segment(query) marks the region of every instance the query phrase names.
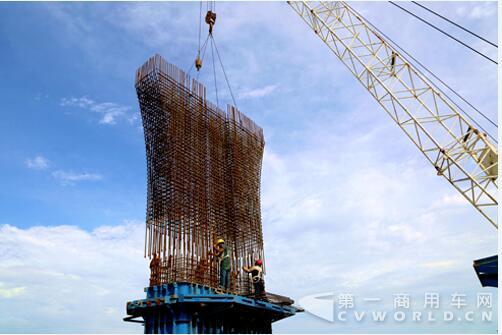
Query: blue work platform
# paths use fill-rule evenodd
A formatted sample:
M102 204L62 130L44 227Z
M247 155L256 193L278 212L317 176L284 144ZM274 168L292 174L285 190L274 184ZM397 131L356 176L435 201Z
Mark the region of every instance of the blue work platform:
M210 287L189 283L179 282L145 288L146 299L131 301L127 303L127 316L124 321L143 323L145 334L163 333L192 334L197 333L210 334L233 333L271 333L273 322L292 316L297 312L302 310L290 305L282 305L238 295L230 294L218 294Z
M498 255L493 256L473 261L473 266L483 287L487 286L492 287L498 287Z

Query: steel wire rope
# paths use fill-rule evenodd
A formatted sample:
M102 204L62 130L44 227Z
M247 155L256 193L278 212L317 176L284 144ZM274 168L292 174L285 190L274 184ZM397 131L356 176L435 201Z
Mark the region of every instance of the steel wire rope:
M495 61L476 49L475 49L462 41L436 26L424 19L408 10L393 2L394 1L389 1L391 4L399 8L405 12L431 27L452 39L458 43L478 54L480 55L491 62L495 64L499 64Z
M487 43L497 48L498 48L498 45L477 34L472 31L453 21L431 9L415 1L411 1L411 2L420 7L437 16L448 22L461 29L470 34Z

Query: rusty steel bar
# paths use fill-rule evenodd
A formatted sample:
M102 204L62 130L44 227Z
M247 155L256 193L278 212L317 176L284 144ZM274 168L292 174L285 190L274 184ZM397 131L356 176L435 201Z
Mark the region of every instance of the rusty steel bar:
M232 106L223 111L206 99L206 90L204 86L156 54L137 70L135 83L142 116L146 149L148 182L145 245L145 257L152 258L150 284L155 285L180 281L218 287L219 263L210 253L216 240L221 237L225 240L231 255L231 277L230 291L237 294L249 294L253 290L247 274L243 273L242 266L249 265L257 259L263 257L263 244L260 205L260 183L264 141L263 130L250 119Z

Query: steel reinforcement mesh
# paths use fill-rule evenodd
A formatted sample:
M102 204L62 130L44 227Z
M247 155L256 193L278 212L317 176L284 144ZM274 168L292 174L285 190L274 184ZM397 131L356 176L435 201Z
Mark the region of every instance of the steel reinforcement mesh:
M257 258L264 259L260 204L260 184L264 139L262 129L234 107L228 105L226 113L207 100L205 87L156 54L137 70L135 84L141 110L146 148L148 181L145 247L145 257L152 259L150 285L155 285L179 281L195 283L217 288L219 280L219 261L209 253L218 238L224 239L231 253L230 291L239 294L248 294L252 292L252 286L247 274L242 271L242 265L251 266Z

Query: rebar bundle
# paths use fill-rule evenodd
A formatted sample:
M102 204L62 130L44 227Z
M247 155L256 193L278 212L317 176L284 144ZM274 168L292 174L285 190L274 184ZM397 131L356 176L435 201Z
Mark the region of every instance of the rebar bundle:
M247 274L242 272L242 266L252 265L256 259L264 257L260 206L260 182L264 140L262 129L233 106L228 106L226 113L207 100L205 87L156 54L137 70L135 84L141 110L146 148L148 181L145 247L145 257L152 258L150 286L174 282L190 282L218 288L219 262L211 253L217 239L223 238L230 251L231 261L230 292L249 295L252 286Z

